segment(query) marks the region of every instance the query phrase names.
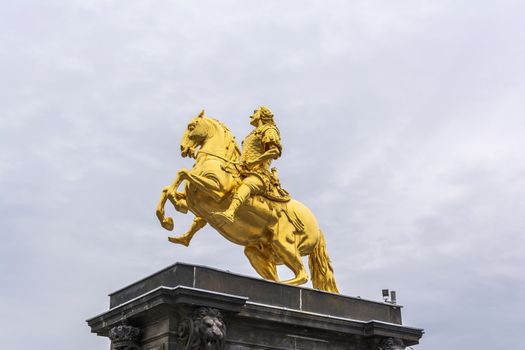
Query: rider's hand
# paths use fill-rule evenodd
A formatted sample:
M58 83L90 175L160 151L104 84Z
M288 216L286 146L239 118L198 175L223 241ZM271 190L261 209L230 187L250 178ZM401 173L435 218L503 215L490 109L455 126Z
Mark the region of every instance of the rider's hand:
M250 168L257 164L259 162L256 160L250 160L248 161L244 161L244 165L246 168Z
M267 150L265 154L266 154L272 158L272 159L276 159L280 156L280 152L281 153L277 147L274 146Z

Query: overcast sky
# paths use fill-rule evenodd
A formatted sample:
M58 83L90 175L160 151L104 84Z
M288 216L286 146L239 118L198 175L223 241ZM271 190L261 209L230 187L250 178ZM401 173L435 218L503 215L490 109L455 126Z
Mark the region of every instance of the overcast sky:
M196 235L189 249L169 243L153 212L163 186L170 183L178 169L192 165L177 152L187 121L202 109L227 124L240 141L249 131L248 115L262 103L272 108L283 139L283 157L276 162L283 186L313 210L324 231L341 293L380 301L382 287L397 290L405 324L426 329L419 349L518 349L525 324L525 136L525 5L519 0L275 1L0 0L0 304L0 340L4 349L87 350L108 349L109 341L91 334L84 320L107 310L109 293L177 261L200 264L255 276L240 246L235 246L207 227ZM184 233L193 218L176 212L175 233Z

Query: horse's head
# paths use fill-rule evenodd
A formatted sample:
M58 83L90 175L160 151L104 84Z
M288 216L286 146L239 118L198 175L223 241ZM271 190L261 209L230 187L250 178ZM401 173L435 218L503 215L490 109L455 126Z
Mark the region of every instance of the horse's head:
M199 115L191 119L184 134L180 144L181 153L182 157L195 157L197 152L197 148L201 146L207 138L208 136L209 129L206 124L206 119L204 116L204 109L199 114Z
M226 160L236 162L240 156L240 152L234 137L226 126L221 122L212 118L204 117L204 109L189 122L180 144L181 153L182 157L189 157L196 158L200 148L205 153L225 158Z

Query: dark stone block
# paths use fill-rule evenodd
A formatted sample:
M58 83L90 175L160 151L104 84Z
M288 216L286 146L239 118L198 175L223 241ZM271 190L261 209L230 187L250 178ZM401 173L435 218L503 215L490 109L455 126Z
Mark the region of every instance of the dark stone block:
M401 324L401 314L400 310L401 306L372 301L340 295L335 295L331 293L303 288L302 291L302 310L323 314L360 320L378 320L397 324Z
M198 337L198 326L193 333L187 329L196 326L198 312L207 312L211 315L219 315L226 328L226 338L214 344L220 344L220 349L269 349L374 350L389 341L400 349L418 343L423 333L422 329L403 326L401 322L401 306L319 291L308 288L295 287L200 266L177 263L111 294L110 299L111 309L87 321L93 333L107 337L120 325L140 329L141 338L139 346L144 350L172 350L185 348L187 344L209 344L206 340L199 340L195 343L188 337Z
M194 278L194 268L190 265L177 263L140 280L128 286L114 292L110 294L110 309L132 299L161 286L172 287L179 286L177 285L192 287Z
M114 307L161 286L172 287L179 286L185 286L223 293L246 296L253 302L330 315L334 316L351 318L359 320L376 320L401 324L401 306L379 302L369 301L358 298L333 294L302 287L296 287L232 273L206 267L181 263L176 263L152 275L110 294L110 308Z
M246 277L209 268L197 267L195 277L195 288L217 291L230 294L247 296L252 301L277 306L300 309L300 289L295 287L254 278Z

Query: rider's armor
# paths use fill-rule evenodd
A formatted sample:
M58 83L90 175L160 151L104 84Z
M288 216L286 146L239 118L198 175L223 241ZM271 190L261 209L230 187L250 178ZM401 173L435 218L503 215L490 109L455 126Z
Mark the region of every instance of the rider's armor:
M254 129L242 142L242 151L241 162L245 164L256 159L265 153L270 145L276 146L279 151L279 157L282 150L279 131L274 124L264 124ZM270 166L273 159L269 159L262 162L249 166L245 166L241 171L241 176L245 178L252 176L258 177L264 185L264 188L258 189L257 193L270 199L280 201L288 201L290 198L288 192L281 188L276 172L276 167L270 171Z
M289 193L282 189L276 174L276 169L269 170L272 159L268 159L260 162L255 162L272 147L277 147L280 156L282 148L280 141L280 136L277 127L272 122L262 124L255 128L244 140L242 144L243 151L241 157L239 172L242 182L235 191L228 209L223 212L215 212L214 216L217 220L233 222L236 210L251 196L260 195L274 201L283 202L288 202L290 199Z
M246 162L253 161L265 153L268 144L275 144L281 153L282 149L279 132L275 125L268 124L264 124L254 129L242 142L242 152L241 161ZM264 168L269 169L272 160L270 159L255 165L252 170L256 168Z

